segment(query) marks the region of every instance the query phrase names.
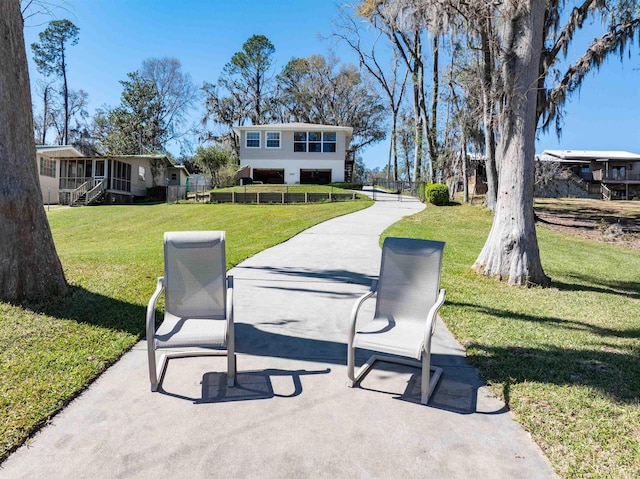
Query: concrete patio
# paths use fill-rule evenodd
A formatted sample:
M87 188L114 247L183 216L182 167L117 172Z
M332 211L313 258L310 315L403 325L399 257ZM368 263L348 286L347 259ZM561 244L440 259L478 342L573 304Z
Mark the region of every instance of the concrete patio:
M443 376L427 407L420 405L419 370L381 362L362 382L360 388L346 388L346 342L349 313L356 298L366 292L380 265L379 234L389 225L424 208L418 200L381 194L373 207L320 224L283 243L246 260L230 272L235 278L235 310L238 375L237 388L226 388L225 358L202 357L170 360L160 393L150 393L145 342L141 341L29 441L0 465L0 478L206 478L229 477L254 478L469 478L555 478L548 460L501 402L487 393L474 369L467 363L464 351L440 321L435 335L433 363L444 368ZM359 363L368 357L361 353Z

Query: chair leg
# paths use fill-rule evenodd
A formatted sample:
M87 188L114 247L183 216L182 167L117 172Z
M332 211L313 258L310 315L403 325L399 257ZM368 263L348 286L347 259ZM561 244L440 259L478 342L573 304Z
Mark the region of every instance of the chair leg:
M347 383L347 387L353 388L355 385L355 352L353 346L350 344L348 344L347 367L347 374L348 378Z
M422 364L421 389L421 404L426 405L428 402L430 395L430 378L431 374L430 361L430 355L423 353Z
M158 389L158 380L156 362L156 358L155 349L149 341L155 341L152 337L151 340L147 339L148 358L149 368L149 375L151 386L151 391L155 393Z
M228 370L227 387L234 387L236 378L236 356L234 352L228 351L227 357L228 363Z

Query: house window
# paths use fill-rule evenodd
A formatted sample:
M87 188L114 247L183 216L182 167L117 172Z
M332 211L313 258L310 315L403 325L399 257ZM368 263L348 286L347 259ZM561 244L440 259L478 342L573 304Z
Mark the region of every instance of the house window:
M56 166L56 161L48 158L40 157L40 175L55 178Z
M312 131L308 132L294 132L294 152L301 152L332 153L336 152L336 132L327 132Z
M280 148L280 132L266 132L266 148Z
M308 152L322 152L321 145L321 140L322 132L308 132Z
M246 147L249 148L260 148L260 132L247 132L246 135Z
M111 161L111 170L112 174L111 183L111 189L120 191L131 192L131 165L126 163L115 160Z
M145 181L145 178L146 174L145 169L143 166L139 166L138 169L138 176L140 181Z
M294 132L294 152L306 152L307 150L307 133L305 132Z
M336 132L323 132L323 138L322 151L326 153L336 153Z

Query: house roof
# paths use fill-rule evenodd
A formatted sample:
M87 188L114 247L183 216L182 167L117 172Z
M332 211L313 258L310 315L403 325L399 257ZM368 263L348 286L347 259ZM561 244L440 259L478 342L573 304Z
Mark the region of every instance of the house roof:
M260 131L283 130L309 130L332 131L343 131L349 136L351 136L353 131L352 127L308 123L296 122L290 123L269 124L261 125L251 125L234 127L233 129L236 134L242 131L247 131L256 130Z
M624 151L616 151L584 150L545 150L541 156L542 160L544 156L553 157L552 161L579 162L620 160L625 161L640 161L640 155Z
M74 147L69 145L36 145L36 154L47 154L53 157L57 158L62 156L75 157L83 157L83 154Z

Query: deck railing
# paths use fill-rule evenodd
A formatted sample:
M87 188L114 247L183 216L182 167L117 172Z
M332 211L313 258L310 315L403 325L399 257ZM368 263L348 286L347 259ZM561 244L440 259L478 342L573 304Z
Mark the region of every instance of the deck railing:
M85 205L89 205L105 191L105 181L99 181L93 188L86 193L85 200Z
M70 197L69 204L73 205L77 202L80 197L84 195L89 191L91 183L90 181L86 181L77 188L70 193Z
M602 169L593 171L593 178L595 181L608 182L617 182L636 181L640 181L640 173L626 171L624 174L617 172L613 172L605 173Z

